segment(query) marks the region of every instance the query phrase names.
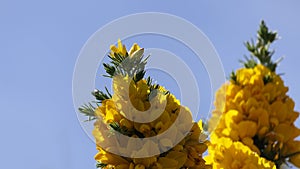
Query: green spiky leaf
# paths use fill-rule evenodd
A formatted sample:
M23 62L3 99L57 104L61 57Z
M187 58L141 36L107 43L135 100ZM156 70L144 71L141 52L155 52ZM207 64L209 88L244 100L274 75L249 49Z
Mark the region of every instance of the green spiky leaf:
M83 106L79 108L79 111L86 116L88 116L88 120L86 121L91 121L96 119L95 112L95 107L90 103L86 104L83 105Z
M267 67L272 71L275 72L278 64L278 62L274 62L272 61L272 57L275 51L270 49L270 45L276 40L278 39L277 32L271 31L266 25L264 21L262 21L260 25L259 29L257 32L257 41L255 42L252 40L245 42L245 45L248 51L250 52L251 56L250 58L246 57L246 61L243 61L244 66L247 68L251 68L255 67L258 63L263 65Z

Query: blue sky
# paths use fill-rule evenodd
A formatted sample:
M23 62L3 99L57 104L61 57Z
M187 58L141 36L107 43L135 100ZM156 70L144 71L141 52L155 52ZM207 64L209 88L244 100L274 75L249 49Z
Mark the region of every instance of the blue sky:
M273 45L276 50L275 57L286 56L277 71L286 73L283 77L286 85L290 87L289 94L296 101L296 109L300 111L300 97L299 60L300 19L300 2L295 0L287 1L256 0L252 1L199 1L195 0L187 1L161 1L157 0L147 1L136 0L128 1L92 1L36 1L32 0L24 1L17 1L1 0L0 5L0 91L1 95L0 100L1 111L0 130L2 134L0 148L1 168L56 169L62 169L69 168L73 169L94 168L93 156L96 152L94 144L86 135L79 124L72 102L72 76L76 60L80 50L86 41L94 32L107 23L122 16L139 12L166 12L187 19L203 31L214 45L222 61L227 74L240 66L238 61L247 52L243 46L243 42L254 36L260 20L264 19L271 28L277 30L282 38Z

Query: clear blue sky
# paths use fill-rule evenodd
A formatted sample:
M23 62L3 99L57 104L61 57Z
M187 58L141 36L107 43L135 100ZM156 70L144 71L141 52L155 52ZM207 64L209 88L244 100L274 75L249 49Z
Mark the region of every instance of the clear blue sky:
M93 156L96 152L94 144L86 135L81 128L76 116L72 101L72 74L79 51L86 41L94 32L107 23L122 16L139 12L147 12L152 11L170 13L184 18L196 25L205 33L214 45L222 61L227 74L239 67L238 59L247 53L243 45L244 41L254 36L261 18L265 20L270 27L278 31L282 39L275 44L277 51L275 57L286 56L277 71L286 73L283 77L286 83L290 88L289 94L296 102L296 109L300 110L299 47L300 31L300 2L295 0L287 1L263 1L259 0L251 1L200 1L196 0L184 1L171 0L167 1L160 0L144 1L139 0L125 1L118 0L110 1L60 1L56 0L48 1L17 1L1 0L0 5L0 95L0 104L1 108L0 129L1 136L0 147L0 157L1 161L0 168L53 169L93 169L95 164Z

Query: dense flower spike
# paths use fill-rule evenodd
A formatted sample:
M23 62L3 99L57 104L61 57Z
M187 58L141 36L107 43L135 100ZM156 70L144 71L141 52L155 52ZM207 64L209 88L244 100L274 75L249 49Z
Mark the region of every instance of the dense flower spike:
M251 66L245 64L246 67L238 70L232 74L231 81L220 88L216 94L215 109L209 122L211 127L212 134L209 146L209 155L206 159L208 164L213 164L213 168L222 168L226 169L239 168L274 168L274 164L278 168L284 163L288 161L300 168L300 143L294 139L300 135L300 130L293 124L299 115L294 109L295 105L294 101L287 95L288 89L279 75L274 72L277 65L273 64L269 59L267 65L262 62L257 63L252 60L247 63L256 63ZM220 120L218 117L221 115ZM253 51L257 51L255 48Z
M98 152L95 156L96 161L99 162L97 166L102 168L125 169L179 169L183 168L200 169L207 169L212 167L206 164L201 155L207 150L207 145L199 140L202 130L202 122L197 123L193 122L190 110L180 104L179 100L164 88L156 84L152 84L151 79L140 78L135 75L140 72L131 73L131 70L125 70L127 65L122 65L122 61L128 64L137 60L143 65L141 48L135 43L128 53L125 47L119 39L117 47L112 44L110 56L113 66L108 64L104 64L106 71L113 79L113 94L104 94L104 92L97 91L93 93L101 105L95 108L93 115L95 119L93 134L95 138ZM109 136L120 133L131 138L147 138L159 135L170 129L172 125L178 119L180 125L176 126L177 132L171 132L170 137L159 140L159 145L151 141L142 146L131 140L123 140L113 139ZM146 153L150 151L164 152L161 154L143 158L132 158L118 155L127 149L136 149L139 151L132 152L136 155ZM144 118L156 117L152 122L140 123L130 119L136 119L138 114L148 112ZM177 138L181 138L179 144L173 145L173 141ZM192 127L189 132L185 133L189 123ZM179 113L183 113L185 118L178 118ZM138 119L142 121L148 119ZM131 60L126 61L127 57ZM143 72L145 70L139 69Z

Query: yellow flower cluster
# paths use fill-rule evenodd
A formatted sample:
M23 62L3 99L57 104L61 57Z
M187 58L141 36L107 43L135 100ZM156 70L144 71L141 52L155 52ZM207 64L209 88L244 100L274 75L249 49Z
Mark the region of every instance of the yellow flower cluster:
M206 158L206 161L212 163L213 168L236 169L253 169L257 168L272 169L276 169L276 167L273 162L268 161L264 158L261 158L258 154L253 152L251 149L240 142L235 142L230 139L231 138L224 137L218 138L214 133L211 137L212 142L210 143L209 150L210 153L213 152L211 155Z
M101 105L95 109L95 114L98 118L94 125L94 129L93 134L96 140L98 153L95 156L96 161L102 164L102 168L127 169L178 169L182 168L201 169L207 169L211 167L206 164L202 157L202 153L206 152L207 145L198 140L202 131L202 123L197 123L193 122L189 109L180 105L179 101L162 87L157 85L150 85L145 78L136 82L127 76L116 75L113 79L113 94L111 99L103 100ZM110 125L114 126L114 132L118 132L131 138L150 138L162 134L168 130L170 130L172 125L176 120L179 120L177 130L171 131L167 138L159 139L159 146L156 142L150 141L143 145L136 144L131 140L125 140L111 139L109 132L105 132ZM124 45L119 41L118 47L111 45L111 57L116 53L123 56L125 55L132 56L132 54L141 48L135 44L128 53ZM163 152L163 153L148 157L142 158L135 158L122 156L116 154L123 154L127 149L135 150L132 155L147 154L147 151ZM153 118L155 120L144 123L134 122L139 114L143 114L138 121L146 121ZM173 140L181 139L175 146ZM177 118L181 112L184 118ZM188 129L189 133L183 133ZM188 128L190 123L191 129Z
M296 166L300 167L300 142L294 139L300 135L300 130L293 124L299 115L294 109L294 102L287 94L288 88L284 86L283 81L280 76L273 72L263 65L258 64L253 68L242 68L238 70L230 82L221 87L216 94L215 109L209 122L210 129L212 132L211 142L209 146L209 153L207 160L207 164L213 164L214 168L242 168L241 165L245 168L273 168L274 164L279 167L287 159Z

